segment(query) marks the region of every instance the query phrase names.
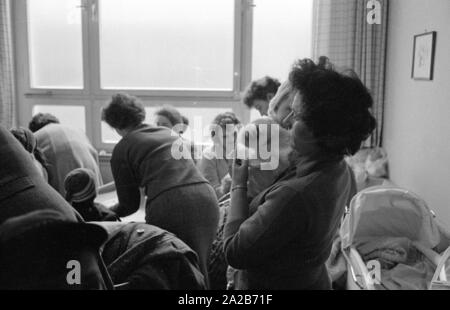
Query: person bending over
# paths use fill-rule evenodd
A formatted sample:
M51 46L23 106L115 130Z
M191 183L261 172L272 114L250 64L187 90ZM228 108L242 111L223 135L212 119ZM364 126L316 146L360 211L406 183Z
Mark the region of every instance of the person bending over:
M64 185L64 180L67 174L73 170L79 168L87 168L95 172L96 180L96 184L99 186L103 185L103 182L99 166L99 158L97 150L91 144L89 140L84 133L69 127L59 124L59 121L52 114L39 114L34 116L29 126L33 130L39 129L34 134L37 140L37 145L42 151L48 163L48 168L49 184L59 192L64 198L65 194Z
M201 270L207 281L207 258L217 229L219 213L217 197L213 188L198 170L190 156L178 156L178 148L181 138L173 135L173 131L167 128L148 125L143 123L145 116L145 109L138 98L125 94L116 94L103 110L102 119L118 132L122 138L114 148L111 160L111 166L119 202L113 209L120 217L128 216L139 210L140 200L140 187L145 188L145 193L147 197L146 210L146 222L174 233L197 253Z

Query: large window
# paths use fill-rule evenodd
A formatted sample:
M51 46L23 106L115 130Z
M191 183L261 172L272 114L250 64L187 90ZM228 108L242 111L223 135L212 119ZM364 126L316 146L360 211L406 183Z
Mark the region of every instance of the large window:
M85 109L83 106L63 105L34 105L33 109L32 114L35 115L39 113L50 113L57 117L61 123L79 130L82 132L86 132Z
M194 125L200 118L203 126L207 126L217 114L226 111L234 111L244 123L259 116L255 113L251 113L240 103L240 94L251 81L266 75L275 77L282 81L286 80L289 68L295 59L311 56L312 0L14 0L15 9L17 58L18 74L20 117L21 126L27 124L31 115L43 111L55 114L65 123L85 131L97 148L110 150L119 138L108 126L100 121L101 107L114 93L124 91L140 97L146 106L150 123L154 109L161 103L175 105ZM206 142L197 135L198 142Z

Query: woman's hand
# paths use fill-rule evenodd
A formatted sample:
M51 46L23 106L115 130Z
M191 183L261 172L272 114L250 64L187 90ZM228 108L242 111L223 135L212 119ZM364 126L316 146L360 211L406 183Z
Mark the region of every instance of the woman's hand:
M249 164L248 160L244 160L236 158L235 158L233 162L232 171L232 186L245 186L247 185L248 177L248 172Z

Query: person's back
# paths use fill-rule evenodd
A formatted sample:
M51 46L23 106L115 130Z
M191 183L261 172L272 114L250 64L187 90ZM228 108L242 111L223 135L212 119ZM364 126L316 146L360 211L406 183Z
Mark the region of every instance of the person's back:
M172 135L172 131L166 128L150 126L144 124L124 137L115 147L111 161L111 165L114 172L122 167L126 161L130 166L131 170L134 175L134 180L129 180L137 183L141 187L145 187L148 201L150 201L166 190L179 186L207 182L200 174L190 156L190 149L186 149L184 154L186 158L176 158L182 156L177 145L183 141L177 136ZM116 180L118 184L123 183ZM128 157L132 153L132 158Z
M151 126L143 123L145 119L145 111L144 106L138 98L125 94L118 94L113 96L111 102L103 109L102 118L105 122L115 129L122 139L114 149L111 161L111 166L119 202L111 208L118 216L123 217L133 214L139 209L141 198L141 188L145 187L147 197L145 211L145 217L146 223L154 225L171 232L192 248L198 254L201 270L208 284L207 257L216 232L218 219L218 203L214 190L206 180L200 174L191 157L190 147L173 131L167 128Z
M42 150L49 164L48 170L49 174L49 184L57 190L61 195L65 195L64 188L64 180L66 175L73 170L77 168L87 168L94 171L99 185L103 184L100 171L97 151L93 148L86 136L80 132L69 127L57 124L49 124L36 132L35 135L37 139L39 148Z

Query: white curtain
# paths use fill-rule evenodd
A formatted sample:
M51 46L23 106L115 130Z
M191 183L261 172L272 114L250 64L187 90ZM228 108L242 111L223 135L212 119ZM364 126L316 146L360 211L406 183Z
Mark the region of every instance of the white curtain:
M11 127L16 125L16 115L15 92L14 56L12 33L11 4L11 0L0 0L0 124L9 129Z
M377 120L378 127L368 143L371 146L382 146L383 117L384 107L385 72L386 54L388 11L388 0L379 0L375 2L380 5L379 23L372 24L367 21L373 9L366 7L375 1L361 0L315 0L314 9L313 44L313 56L316 60L321 56L328 56L336 66L354 70L372 93L374 101L373 113Z

